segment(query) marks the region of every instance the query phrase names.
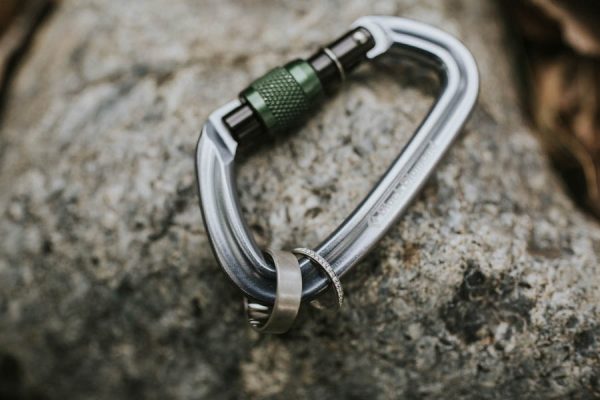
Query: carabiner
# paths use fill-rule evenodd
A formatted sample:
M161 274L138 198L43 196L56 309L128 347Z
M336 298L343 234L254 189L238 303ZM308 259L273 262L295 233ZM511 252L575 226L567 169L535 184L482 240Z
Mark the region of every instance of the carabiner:
M325 260L337 276L342 276L367 254L404 211L459 133L475 105L479 88L479 77L475 61L465 46L452 36L436 28L408 19L393 17L368 16L358 19L352 26L352 30L305 61L297 60L273 70L252 84L240 96L212 113L202 130L196 152L196 169L200 201L205 227L216 258L226 273L245 295L265 305L273 305L276 299L275 283L276 271L258 247L242 217L235 188L234 163L238 146L258 141L268 134L277 134L300 122L316 100L333 90L360 62L382 57L411 58L434 68L440 74L441 92L425 119L384 175L367 196L337 229L314 250L315 255ZM314 299L327 288L331 280L311 265L311 260L304 258L300 263L302 278L302 300Z

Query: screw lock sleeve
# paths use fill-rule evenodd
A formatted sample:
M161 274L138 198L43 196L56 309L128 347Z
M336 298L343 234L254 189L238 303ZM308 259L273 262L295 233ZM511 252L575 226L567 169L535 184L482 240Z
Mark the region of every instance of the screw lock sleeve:
M240 94L240 98L254 110L268 132L275 135L292 128L302 122L317 100L323 96L323 87L315 71L307 61L301 60L295 60L282 67L277 67L255 81Z

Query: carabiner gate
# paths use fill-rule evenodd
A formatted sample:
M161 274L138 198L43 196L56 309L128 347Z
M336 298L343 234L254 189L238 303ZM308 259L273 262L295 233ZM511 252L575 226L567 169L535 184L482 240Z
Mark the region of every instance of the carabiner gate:
M196 169L200 201L205 227L216 258L231 280L249 297L254 300L252 311L264 317L276 300L275 278L277 273L255 242L242 216L235 188L234 163L238 146L253 143L288 129L302 121L315 101L334 90L361 61L382 57L411 58L433 67L440 75L441 91L429 113L397 158L367 196L339 227L314 250L313 258L304 258L299 264L302 277L301 301L315 299L333 280L332 276L342 276L364 256L396 221L419 190L458 134L473 109L478 95L479 79L477 68L471 53L454 37L433 27L404 18L369 16L356 21L349 32L305 61L297 60L275 69L253 83L235 99L213 112L202 129L196 152ZM316 258L325 272L329 266L333 274L322 275L314 266ZM261 327L260 321L253 319L253 326Z

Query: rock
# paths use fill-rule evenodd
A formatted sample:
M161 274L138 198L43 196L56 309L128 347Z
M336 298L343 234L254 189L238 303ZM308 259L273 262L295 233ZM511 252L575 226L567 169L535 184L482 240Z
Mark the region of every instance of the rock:
M10 91L0 136L0 391L17 398L370 398L429 397L493 399L600 396L600 266L600 227L574 207L519 112L512 56L495 3L466 0L447 2L379 1L309 2L157 1L138 2L65 0L40 32ZM480 102L463 134L409 210L373 252L343 279L348 301L338 316L305 309L296 328L284 336L259 336L244 323L240 295L214 261L203 227L195 190L193 155L198 132L208 114L269 68L310 52L345 31L354 18L370 14L402 15L434 24L461 38L474 53L483 76ZM426 73L414 68L372 70L365 67L311 122L290 137L256 152L240 164L238 183L244 212L260 244L283 248L316 245L355 207L398 152L429 107L436 92Z

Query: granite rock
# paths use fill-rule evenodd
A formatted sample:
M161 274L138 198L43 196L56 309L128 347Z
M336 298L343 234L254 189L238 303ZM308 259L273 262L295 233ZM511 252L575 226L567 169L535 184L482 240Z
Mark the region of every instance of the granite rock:
M194 398L227 399L316 398L320 399L457 398L490 399L600 396L600 226L573 205L519 111L513 55L496 3L473 0L433 1L273 1L64 1L40 31L9 92L0 137L0 398ZM311 52L344 31L355 18L370 14L400 15L431 23L459 37L472 50L480 66L482 85L480 100L463 134L408 211L372 253L343 279L348 301L337 316L304 309L296 327L284 336L259 336L245 324L239 294L213 259L197 203L193 158L198 132L207 115L267 69ZM283 248L316 245L356 206L399 151L430 106L437 90L427 74L416 68L363 68L327 106L293 135L257 151L240 163L238 183L243 211L260 244Z

